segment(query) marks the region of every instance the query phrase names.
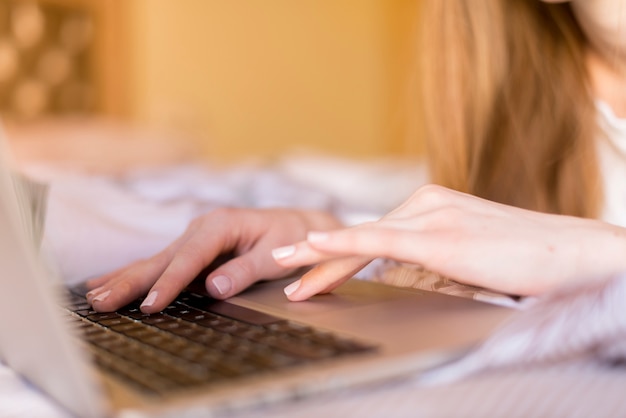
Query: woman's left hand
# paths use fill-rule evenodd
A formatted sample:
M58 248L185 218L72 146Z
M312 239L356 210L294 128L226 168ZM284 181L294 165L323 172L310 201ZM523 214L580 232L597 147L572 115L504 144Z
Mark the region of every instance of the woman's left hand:
M304 300L316 294L331 291L351 277L357 269L374 258L382 257L420 265L426 269L468 284L488 288L508 294L528 295L541 293L570 281L604 278L613 274L626 271L626 229L595 220L541 213L496 203L434 185L421 188L399 207L377 221L335 231L309 232L308 239L292 246L277 248L273 253L275 260L285 268L319 264L299 280L286 287L285 292L291 301Z

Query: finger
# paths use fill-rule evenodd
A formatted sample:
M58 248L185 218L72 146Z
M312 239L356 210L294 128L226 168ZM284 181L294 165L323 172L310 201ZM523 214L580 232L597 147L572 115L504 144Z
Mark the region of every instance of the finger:
M272 254L277 263L286 267L296 267L315 264L346 256L364 256L372 258L383 257L391 258L401 261L414 261L418 235L422 237L434 235L431 233L418 233L394 227L395 221L389 221L384 225L380 222L359 225L355 227L330 231L310 231L307 235L307 240L289 246L273 249Z
M223 299L232 296L242 291L260 279L273 279L286 276L297 269L300 265L293 267L278 265L272 255L272 249L276 244L276 240L274 237L268 238L264 237L257 242L250 250L240 255L229 260L216 268L207 276L206 283L206 289L214 298Z
M87 289L92 290L98 288L102 286L111 280L124 274L126 270L132 267L130 266L126 266L113 271L86 281L85 285Z
M115 310L146 294L150 288L167 267L177 251L194 232L191 227L185 233L163 250L149 259L137 261L128 266L87 282L87 286L90 290L85 297L96 311L110 311Z
M173 257L158 279L151 288L149 292L141 306L142 311L148 313L153 313L158 312L165 308L208 264L220 254L221 248L215 245L215 243L205 241L202 236L197 236L180 248Z
M442 232L422 233L393 228L386 228L379 225L374 226L354 228L333 231L315 232L308 233L307 242L311 247L323 254L339 256L364 256L372 258L382 257L387 258L392 258L398 261L420 263L439 251L446 251L438 243L443 241L441 239L435 240L433 236Z
M353 276L372 260L368 257L355 256L335 259L318 265L307 273L303 275L300 279L286 287L285 293L290 301L300 301L305 300L316 294L331 292Z
M169 261L158 275L153 280L154 284L141 305L142 312L151 313L158 312L164 308L192 281L221 254L235 250L238 245L245 247L251 243L246 242L259 234L254 229L266 227L264 223L259 223L254 217L251 222L242 224L236 220L241 220L240 212L228 208L211 212L211 216L198 218L192 222L185 234L170 250ZM253 228L252 232L248 231Z
M86 296L88 301L96 311L103 312L113 311L131 302L144 295L154 282L154 277L158 277L163 270L166 263L165 261L155 262L154 258L149 260L144 260L134 263L130 266L118 272L116 277L112 277L102 285L90 290Z
M336 258L336 255L322 252L314 248L306 241L302 241L295 244L287 246L276 248L271 251L271 254L276 263L281 266L295 268L315 264L335 258Z
M211 272L207 277L205 283L207 292L212 296L218 299L224 299L234 295L242 291L260 279L271 279L286 276L289 270L278 266L271 258L268 254L269 252L255 248L255 249L243 254L228 261Z

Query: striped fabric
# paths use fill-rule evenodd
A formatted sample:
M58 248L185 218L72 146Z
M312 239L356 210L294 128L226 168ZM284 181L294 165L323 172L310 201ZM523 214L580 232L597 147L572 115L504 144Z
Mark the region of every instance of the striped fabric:
M520 311L475 350L457 362L434 370L412 381L397 382L377 387L338 393L319 399L297 403L265 411L263 416L257 411L249 416L288 417L348 416L371 417L617 417L626 415L626 274L606 280L592 281L560 290L537 300L525 309Z
M565 418L610 418L626 416L626 370L608 368L589 361L547 366L537 366L487 372L458 382L429 386L417 385L413 382L397 382L378 387L339 393L328 396L250 412L240 416L245 418L260 417L288 418L296 416L300 418L327 417L382 417L386 418L407 417L456 417L460 418L493 417L521 418L536 417Z

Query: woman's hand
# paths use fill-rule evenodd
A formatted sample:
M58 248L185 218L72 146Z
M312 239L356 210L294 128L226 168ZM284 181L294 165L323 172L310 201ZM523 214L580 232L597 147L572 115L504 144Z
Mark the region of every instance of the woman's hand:
M310 232L306 241L274 250L274 257L281 266L288 268L321 263L297 281L286 287L285 292L291 301L304 300L315 294L331 290L349 278L355 265L365 260L382 257L415 264L465 283L492 289L510 294L528 295L541 293L569 281L603 278L616 273L626 271L626 229L594 220L540 213L495 203L438 186L429 185L420 189L402 205L378 221L329 232Z
M89 291L86 298L97 311L109 311L117 309L144 295L148 295L142 305L142 311L149 313L158 312L164 308L195 278L221 254L234 254L233 258L218 267L207 276L205 284L208 292L215 298L224 299L241 291L258 280L285 277L296 268L278 266L271 256L271 248L304 239L310 229L323 230L340 227L340 222L327 213L315 211L276 209L260 210L225 208L215 210L193 221L184 234L165 249L151 258L139 261L119 270L88 282Z

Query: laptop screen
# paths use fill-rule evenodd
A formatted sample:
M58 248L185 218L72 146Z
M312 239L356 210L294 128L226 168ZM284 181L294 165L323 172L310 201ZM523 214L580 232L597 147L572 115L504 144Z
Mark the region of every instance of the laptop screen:
M91 378L82 354L74 344L67 329L58 314L59 309L53 288L56 282L40 262L33 239L34 225L32 214L26 203L25 190L14 181L10 151L6 138L0 129L0 232L0 314L2 318L0 332L0 354L4 362L34 384L48 393L70 410L82 416L100 416L101 407L95 380Z

